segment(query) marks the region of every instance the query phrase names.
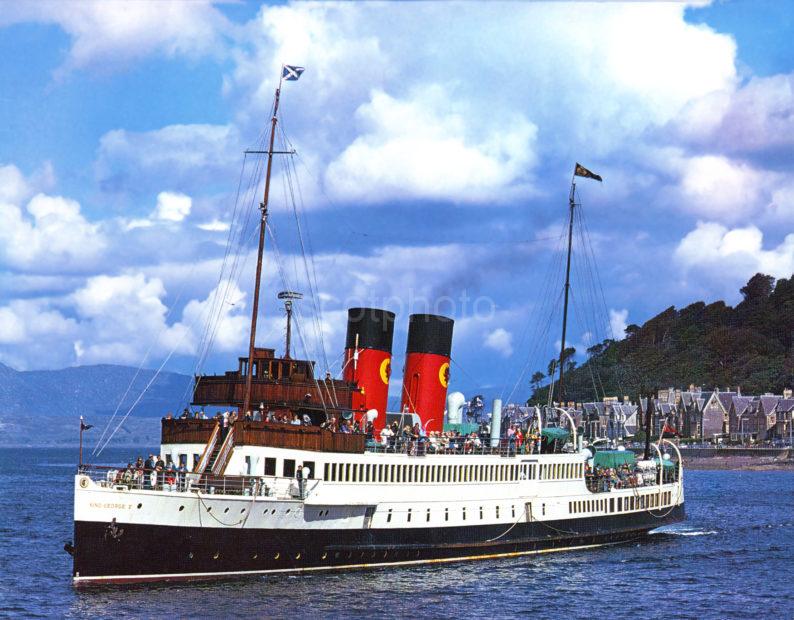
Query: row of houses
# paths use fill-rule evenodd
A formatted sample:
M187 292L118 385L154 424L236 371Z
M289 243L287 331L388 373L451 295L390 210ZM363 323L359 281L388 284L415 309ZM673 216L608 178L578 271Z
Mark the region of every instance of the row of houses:
M716 388L707 392L693 385L686 390L671 388L659 390L652 404L651 434L659 437L666 423L682 437L710 441L755 442L791 438L794 422L794 397L790 389L783 390L783 394L743 395L740 388L733 390ZM648 404L646 397L636 404L628 398L607 397L601 402L569 403L564 407L574 418L585 437L618 439L631 436L645 427ZM549 417L555 417L554 410L549 410Z
M715 388L710 392L691 385L688 390L666 389L658 392L655 404L663 419L673 424L682 436L708 440L729 439L733 441L762 441L790 438L794 414L794 399L791 388L783 390L783 394L743 395L740 388L733 390Z

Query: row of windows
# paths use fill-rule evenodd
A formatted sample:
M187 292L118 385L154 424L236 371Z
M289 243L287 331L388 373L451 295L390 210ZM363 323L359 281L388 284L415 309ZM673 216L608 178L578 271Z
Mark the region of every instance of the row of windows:
M626 497L616 497L569 502L569 513L576 514L580 513L607 512L611 513L616 512L658 508L662 505L668 505L671 501L671 492L668 491L661 494L661 501L658 493Z
M583 463L559 463L557 464L544 464L540 465L540 475L539 479L543 480L576 479L582 478L584 474Z
M477 511L473 510L469 511L466 507L461 507L461 520L466 521L469 516L473 519L479 518L481 520L485 519L486 511L483 506L479 506ZM414 517L421 520L422 511L409 508L406 513L406 521L410 523ZM495 508L495 518L499 519L508 514L508 510L502 510L498 504ZM428 507L424 512L425 522L430 522L432 511ZM450 508L443 508L444 521L450 521ZM386 518L387 522L392 522L394 515L393 509L388 509ZM511 504L509 513L511 519L516 517L516 506Z
M415 483L503 482L510 482L529 479L549 480L554 479L579 479L583 477L583 464L579 463L538 465L529 463L515 464L466 464L456 465L392 464L334 463L326 463L324 467L324 480L335 482Z

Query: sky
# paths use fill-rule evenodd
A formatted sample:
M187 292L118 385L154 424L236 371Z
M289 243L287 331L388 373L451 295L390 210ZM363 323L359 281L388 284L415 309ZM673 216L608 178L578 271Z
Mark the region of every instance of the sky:
M589 235L574 250L572 317L567 340L582 361L587 347L673 305L680 308L699 300L738 302L740 287L758 270L780 278L794 273L794 35L794 7L781 2L649 3L357 3L64 2L6 3L0 15L0 321L0 362L20 370L112 363L208 374L234 368L247 348L256 242L256 209L262 193L261 161L244 149L262 149L282 64L305 66L301 80L283 84L279 142L297 154L275 157L258 345L282 348L284 317L275 295L280 289L300 290L297 349L338 375L348 306L373 305L397 312L393 393L398 393L409 313L434 311L456 319L450 389L517 401L528 397L530 373L545 369L560 344L561 252L572 169L577 161L604 177L603 183L579 178L577 189Z

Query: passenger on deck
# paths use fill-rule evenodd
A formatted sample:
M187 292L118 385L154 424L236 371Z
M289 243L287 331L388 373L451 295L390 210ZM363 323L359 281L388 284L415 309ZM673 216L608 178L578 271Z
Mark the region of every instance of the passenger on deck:
M384 449L388 448L390 441L393 436L393 432L389 426L385 426L380 433L380 444Z

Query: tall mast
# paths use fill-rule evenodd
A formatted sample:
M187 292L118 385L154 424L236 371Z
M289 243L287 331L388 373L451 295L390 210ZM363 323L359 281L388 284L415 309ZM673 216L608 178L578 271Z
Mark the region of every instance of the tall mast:
M570 276L572 245L572 236L574 219L575 199L575 174L572 180L569 198L569 216L568 239L567 258L566 275L564 291L564 301L562 331L562 338L559 365L559 388L560 402L563 403L565 398L564 387L564 356L566 341L568 308L570 284Z
M267 155L267 163L263 201L260 205L261 214L256 271L250 334L249 349L245 389L242 413L244 415L249 410L250 402L254 352L260 291L261 277L268 207L270 185L274 147L275 133L277 122L277 115L280 97L281 81L275 92L273 115L271 121L271 130Z

